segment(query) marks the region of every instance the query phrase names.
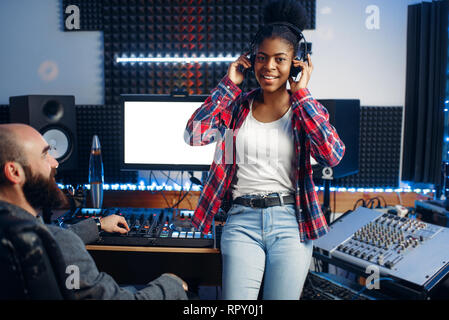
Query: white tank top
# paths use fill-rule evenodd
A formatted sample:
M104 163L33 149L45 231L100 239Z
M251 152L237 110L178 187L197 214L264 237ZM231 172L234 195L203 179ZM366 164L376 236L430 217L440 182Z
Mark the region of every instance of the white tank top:
M266 194L275 192L284 193L290 193L294 192L293 183L293 177L292 162L294 155L294 147L292 129L291 125L292 113L291 108L279 119L275 121L267 123L260 122L253 117L252 112L253 101L250 102L250 111L238 132L236 138L236 160L238 168L236 176L237 180L232 186L233 190L233 199L245 195L252 194Z

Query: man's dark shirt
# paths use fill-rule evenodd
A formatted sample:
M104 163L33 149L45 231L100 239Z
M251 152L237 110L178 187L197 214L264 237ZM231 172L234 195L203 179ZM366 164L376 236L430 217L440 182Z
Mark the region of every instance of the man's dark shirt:
M78 266L80 273L80 285L79 289L73 289L75 294L76 299L122 299L131 300L135 299L140 300L186 300L187 296L182 286L182 281L168 274L164 274L150 283L144 288L134 293L119 286L113 278L104 272L100 272L96 266L94 261L84 246L98 239L99 235L97 225L93 219L88 219L70 226L66 229L53 225L46 225L58 244L67 266L71 265ZM23 209L19 207L0 200L0 214L8 214L24 220L32 220L38 219ZM66 274L62 278L66 278L70 275Z

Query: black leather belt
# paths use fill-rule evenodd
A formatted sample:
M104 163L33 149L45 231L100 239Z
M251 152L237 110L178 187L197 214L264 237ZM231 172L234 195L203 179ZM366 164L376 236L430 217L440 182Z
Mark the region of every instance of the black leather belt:
M265 208L274 206L278 206L282 205L279 196L268 195L270 196L265 196L243 197L237 197L233 202L233 203L254 208ZM287 195L282 197L283 204L295 204L295 199L294 195Z

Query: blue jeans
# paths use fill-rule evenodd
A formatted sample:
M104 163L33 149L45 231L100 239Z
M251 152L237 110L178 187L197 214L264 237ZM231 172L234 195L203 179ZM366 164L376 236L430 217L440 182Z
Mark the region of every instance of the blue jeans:
M300 243L298 226L293 205L276 206L262 209L243 206L234 204L229 211L227 220L223 230L221 241L222 262L223 268L222 277L222 298L226 300L257 300L262 280L264 281L263 290L263 300L298 300L301 294L304 282L311 262L313 245L312 241Z

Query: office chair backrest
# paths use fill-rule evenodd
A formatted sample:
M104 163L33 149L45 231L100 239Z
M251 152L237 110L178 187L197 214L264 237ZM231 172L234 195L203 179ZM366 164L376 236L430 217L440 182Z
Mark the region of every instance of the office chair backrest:
M73 292L65 287L65 263L59 248L54 238L46 226L38 221L33 219L27 220L12 216L0 211L0 299L16 300L20 299L41 300L50 300L73 299Z

